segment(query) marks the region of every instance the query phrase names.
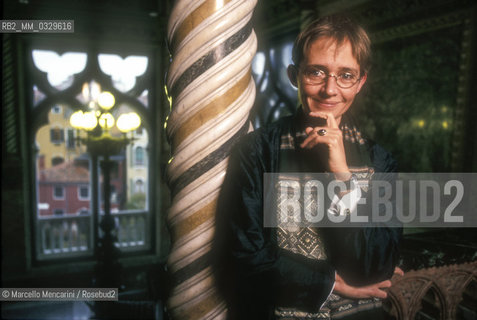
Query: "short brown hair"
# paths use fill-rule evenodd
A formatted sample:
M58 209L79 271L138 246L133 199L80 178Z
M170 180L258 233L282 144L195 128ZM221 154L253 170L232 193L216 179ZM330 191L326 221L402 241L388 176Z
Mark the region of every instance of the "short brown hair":
M317 19L307 26L298 36L295 41L292 52L292 58L293 62L297 67L302 62L305 52L314 41L321 37L329 37L336 40L339 47L346 39L350 41L353 55L360 66L361 74L367 73L371 66L371 43L368 35L365 30L348 16L340 14L335 14Z

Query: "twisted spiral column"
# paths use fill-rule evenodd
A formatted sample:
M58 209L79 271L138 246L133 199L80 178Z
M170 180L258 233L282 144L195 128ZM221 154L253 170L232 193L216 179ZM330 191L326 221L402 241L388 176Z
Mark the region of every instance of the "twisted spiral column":
M228 157L231 147L239 137L252 130L247 117L255 99L255 87L251 74L251 62L256 51L256 37L251 25L251 17L257 0L176 0L169 20L168 35L172 59L168 74L167 85L172 103L166 129L172 150L172 157L167 169L167 176L172 195L172 204L167 217L172 235L172 248L168 260L168 265L173 277L174 285L168 304L171 315L176 319L223 319L226 315L226 307L215 288L209 258L214 231L215 211L218 196L225 174Z

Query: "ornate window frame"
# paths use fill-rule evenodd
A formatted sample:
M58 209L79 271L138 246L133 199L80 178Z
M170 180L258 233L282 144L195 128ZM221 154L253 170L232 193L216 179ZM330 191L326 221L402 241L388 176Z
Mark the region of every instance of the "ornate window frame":
M48 121L47 114L55 104L59 102L69 106L79 106L72 92L77 92L80 85L89 79L98 80L103 86L103 90L112 91L116 98L117 104L124 102L133 107L143 120L142 125L144 130L148 131L148 149L146 163L154 163L159 154L156 131L154 127L154 119L160 111L155 109L157 96L155 92L158 52L157 46L147 45L137 45L132 48L124 44L110 41L105 41L100 44L83 39L70 39L63 41L56 41L52 39L39 37L30 37L23 43L22 52L25 68L26 107L25 108L27 120L30 124L26 129L28 142L35 141L35 135L38 129ZM91 164L91 186L90 195L91 207L88 215L81 215L81 219L93 216L93 221L91 227L91 254L82 255L79 251L69 255L59 254L50 259L39 252L42 242L42 231L38 229L37 207L37 198L39 190L36 186L36 166L35 159L36 147L32 147L27 154L30 163L29 178L31 187L29 191L31 201L30 205L31 217L30 229L32 234L32 261L34 265L42 265L43 261L52 260L60 262L64 258L74 257L90 260L96 250L99 237L100 203L99 166ZM46 74L38 70L29 72L35 69L31 54L33 49L52 50L60 54L67 52L88 52L88 58L96 58L88 61L85 70L74 76L73 85L62 91L56 91L44 87L47 82ZM101 72L97 58L99 53L117 54L124 58L131 55L147 55L149 65L146 73L136 79L137 83L134 88L125 93L121 92L113 86L111 77ZM140 253L147 255L156 251L157 242L155 232L157 227L154 213L158 203L151 198L145 208L141 218L146 229L143 236L143 241L139 242L141 246L136 249L132 246L125 247L120 244L121 252L121 257L126 257L129 252L136 254ZM156 193L156 180L158 176L150 166L147 172L148 183L146 187L151 195ZM42 92L46 92L46 97L34 106L32 91L34 83ZM138 98L143 95L144 90L148 90L149 102L145 106ZM91 159L92 163L97 163L97 159ZM120 218L127 219L127 214Z

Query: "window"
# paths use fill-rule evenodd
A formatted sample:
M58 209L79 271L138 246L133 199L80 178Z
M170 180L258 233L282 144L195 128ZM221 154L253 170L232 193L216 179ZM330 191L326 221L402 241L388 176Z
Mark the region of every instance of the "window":
M87 186L79 186L78 189L78 199L81 200L89 200L89 187Z
M131 90L136 84L136 79L145 73L148 67L148 58L143 56L130 56L123 59L123 58L118 55L110 54L99 54L98 59L101 70L112 78L114 87L123 92Z
M291 54L294 38L287 36L279 40L270 47L264 47L262 51L257 52L252 62L252 74L256 83L257 93L254 106L250 115L251 121L255 128L271 123L280 118L294 113L297 105L297 89L290 84L287 74L287 66L292 63Z
M75 74L79 73L85 69L87 60L87 54L83 52L67 52L61 55L56 52L48 50L32 50L32 57L35 67L42 72L47 73L48 84L58 90L63 90L69 87L73 84L74 76Z
M155 110L149 107L153 102L150 94L154 74L150 57L155 55L148 52L129 55L92 51L65 52L61 50L42 50L32 49L28 65L32 66L28 87L32 89L31 114L35 124L32 144L38 146L38 150L31 156L35 159L34 176L36 184L31 191L36 195L35 230L35 254L37 260L48 260L80 256L92 256L97 232L94 228L100 224L104 211L104 205L102 187L104 179L100 162L103 156L92 157L85 145L77 142L77 138L86 138L86 132L75 131L69 123L69 116L79 109L85 110L96 103L98 94L111 83L115 89L114 93L117 103L109 110L116 120L120 114L134 111L140 114L142 126L135 138L135 143L153 148L155 144L150 142L148 131L152 126L150 122L155 118ZM131 144L117 154L111 154L110 158L114 164L110 174L111 192L111 210L117 221L115 232L122 235L115 245L127 252L147 250L152 246L151 237L153 228L147 196L153 184L148 183L150 161L143 147L138 150ZM140 201L133 197L133 185L131 181L136 181L136 176L143 179L142 195ZM74 76L87 70L94 70L88 75L89 79ZM123 135L115 127L109 133L115 138ZM141 165L137 170L130 170L130 166L137 162ZM109 79L104 83L92 79ZM91 66L97 62L100 69ZM60 204L62 209L54 209Z
M64 163L64 158L59 156L55 156L57 157L53 157L51 161L52 166L54 166Z
M64 199L64 187L62 186L54 186L53 191L53 199L58 200Z
M64 210L62 209L54 209L53 212L54 210L54 214L55 216L62 215L64 214Z
M136 147L135 152L135 165L140 166L144 165L144 148L142 147Z
M71 149L75 148L76 144L75 136L74 133L74 129L67 129L67 147Z
M52 113L55 114L61 114L62 110L61 106L57 105L55 105L52 109Z
M144 187L144 183L142 179L138 179L137 181L136 179L135 186L135 193L143 193L145 192Z
M64 140L64 133L63 129L59 128L52 128L50 131L50 139L51 143L55 144L59 144L63 142Z

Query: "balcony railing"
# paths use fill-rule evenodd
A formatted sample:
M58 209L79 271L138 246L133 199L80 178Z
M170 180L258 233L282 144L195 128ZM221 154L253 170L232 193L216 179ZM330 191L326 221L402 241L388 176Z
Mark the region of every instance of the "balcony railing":
M70 215L66 214L61 216L42 216L38 218L38 257L41 259L48 259L66 257L91 256L94 250L93 239L93 222L91 214L83 215ZM146 248L147 244L147 234L146 225L148 225L148 215L146 211L124 211L113 213L116 224L116 232L118 240L115 245L123 251L134 251ZM102 236L101 229L100 236Z
M124 251L135 250L145 248L146 244L147 234L146 224L147 226L148 216L146 211L138 210L129 210L125 211L112 212L112 216L114 217L116 229L116 233L118 241L114 245ZM102 233L100 229L100 237Z

